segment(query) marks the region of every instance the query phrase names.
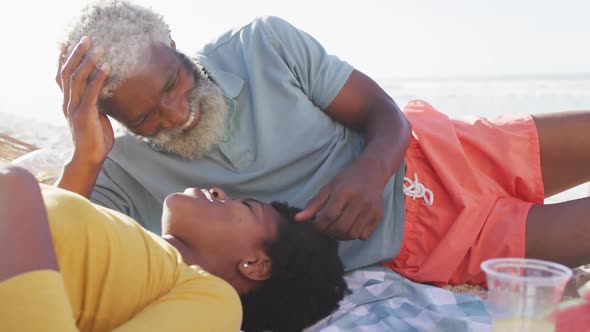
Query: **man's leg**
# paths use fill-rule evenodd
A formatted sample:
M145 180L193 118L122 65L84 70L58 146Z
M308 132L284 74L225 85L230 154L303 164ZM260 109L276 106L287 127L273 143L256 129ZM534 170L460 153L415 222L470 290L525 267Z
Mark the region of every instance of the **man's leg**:
M533 115L539 136L541 167L545 191L545 198L590 180L590 111L577 111L575 112L563 112Z
M34 177L24 169L13 167L2 167L0 171L0 282L20 274L37 270L58 270L45 208L39 186Z
M530 210L527 219L525 241L525 256L531 258L545 259L563 264L571 267L575 267L590 263L590 197L549 205L533 205Z

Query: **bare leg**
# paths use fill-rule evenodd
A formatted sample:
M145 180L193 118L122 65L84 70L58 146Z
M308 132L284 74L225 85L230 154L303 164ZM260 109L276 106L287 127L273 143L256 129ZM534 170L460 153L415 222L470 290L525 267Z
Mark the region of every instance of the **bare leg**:
M44 270L49 269L58 271L58 267L56 259L45 208L39 186L33 176L23 169L12 167L4 168L0 167L0 282L20 274L36 270Z
M548 205L533 205L527 217L526 234L525 257L543 259L557 262L571 267L575 267L590 263L590 197L576 200Z
M535 115L533 117L538 130L540 147L541 167L546 197L550 196L583 183L590 181L590 111L578 111L574 112L564 112Z

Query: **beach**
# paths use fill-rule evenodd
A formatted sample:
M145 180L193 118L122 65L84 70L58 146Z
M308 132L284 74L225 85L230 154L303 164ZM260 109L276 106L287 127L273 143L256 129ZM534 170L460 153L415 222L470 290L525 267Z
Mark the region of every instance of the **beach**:
M59 125L33 119L31 117L2 112L0 112L0 134L6 135L24 142L30 144L34 145L40 148L70 148L72 145L71 137L68 129L65 124L65 119L63 125Z

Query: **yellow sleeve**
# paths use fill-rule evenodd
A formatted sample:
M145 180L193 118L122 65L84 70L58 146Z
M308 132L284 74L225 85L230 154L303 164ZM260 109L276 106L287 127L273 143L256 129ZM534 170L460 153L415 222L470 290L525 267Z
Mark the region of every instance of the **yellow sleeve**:
M241 303L235 290L228 284L222 280L209 274L197 267L186 268L189 270L197 270L197 273L187 273L190 277L185 281L177 284L166 294L139 312L134 317L112 331L118 332L149 331L173 331L177 332L188 331L212 331L217 332L228 331L233 332L240 331L242 316Z
M239 297L233 288L221 280L204 272L176 285L165 295L146 307L129 320L114 330L118 332L183 331L229 331L234 332L240 330L242 314ZM35 332L39 331L54 332L78 331L74 317L66 293L61 275L58 271L43 270L22 274L0 283L0 332Z
M40 331L59 332L78 331L65 289L62 277L59 272L51 270L38 270L13 277L0 283L0 331L7 332L36 332Z
M145 230L132 219L119 213L93 205L81 196L53 188L44 188L43 193L48 215L55 250L61 275L71 308L70 313L80 330L99 331L147 331L239 331L242 317L240 300L234 289L227 283L196 266L190 267L183 263L178 251L161 238ZM69 331L63 327L58 331ZM36 309L35 314L43 309Z

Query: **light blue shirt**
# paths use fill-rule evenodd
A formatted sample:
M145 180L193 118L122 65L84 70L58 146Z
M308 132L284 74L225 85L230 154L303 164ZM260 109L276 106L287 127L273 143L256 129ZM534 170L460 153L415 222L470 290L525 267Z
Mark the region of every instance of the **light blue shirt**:
M224 133L219 144L201 159L188 161L176 156L158 151L128 135L118 135L113 149L104 164L92 196L93 201L129 215L137 220L148 229L159 234L163 200L169 193L182 191L188 187L208 188L218 186L232 198L251 197L268 202L275 200L286 201L292 205L302 207L344 167L352 163L363 150L364 143L361 135L331 119L324 111L337 95L353 71L352 66L327 53L315 39L277 17L258 18L246 26L227 32L194 56L209 72L222 91L230 110ZM348 270L392 259L399 251L403 234L404 215L402 187L403 176L394 176L387 183L383 196L384 219L368 241L341 241L340 256Z

